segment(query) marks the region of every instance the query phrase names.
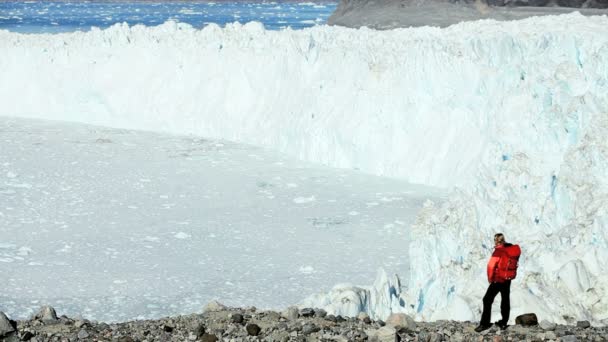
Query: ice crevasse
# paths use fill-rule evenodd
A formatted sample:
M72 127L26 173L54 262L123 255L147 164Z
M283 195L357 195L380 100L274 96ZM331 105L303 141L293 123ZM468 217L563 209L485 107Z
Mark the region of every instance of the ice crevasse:
M587 319L595 323L608 322L608 245L607 241L608 173L608 17L584 17L576 14L532 18L514 22L479 21L459 24L443 29L427 27L384 31L321 26L303 30L266 31L260 24L208 26L200 31L176 22L154 27L117 25L104 30L47 35L25 35L0 30L0 115L75 121L109 126L201 135L269 147L303 159L453 189L447 202L426 204L411 231L410 270L404 270L404 283L380 273L375 285L367 287L337 287L330 292L309 297L303 304L326 307L329 311L354 315L363 310L380 319L392 311L404 311L420 319L477 319L485 286L485 263L491 251L491 237L498 229L524 249L518 280L512 285L512 312L535 312L544 318L558 322Z

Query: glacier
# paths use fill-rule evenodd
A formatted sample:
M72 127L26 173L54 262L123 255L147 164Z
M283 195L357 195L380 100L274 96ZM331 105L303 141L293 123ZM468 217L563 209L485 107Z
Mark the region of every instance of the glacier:
M540 318L562 323L585 319L597 324L608 324L607 228L608 188L607 176L608 90L608 17L571 14L501 22L489 20L462 23L445 28L423 27L382 31L321 26L303 30L266 31L260 23L208 26L201 30L172 22L156 27L117 25L104 30L48 35L29 35L0 31L0 94L2 101L0 115L81 122L123 128L199 135L267 147L307 161L451 189L450 200L438 204L428 200L411 229L410 269L403 270L404 282L381 271L373 286L338 285L331 292L314 295L301 303L324 308L331 312L354 315L363 310L380 319L395 311L406 312L421 320L453 319L474 320L480 316L481 298L487 285L485 263L490 254L492 234L503 231L508 241L520 244L523 251L519 275L512 288L512 315L535 311Z

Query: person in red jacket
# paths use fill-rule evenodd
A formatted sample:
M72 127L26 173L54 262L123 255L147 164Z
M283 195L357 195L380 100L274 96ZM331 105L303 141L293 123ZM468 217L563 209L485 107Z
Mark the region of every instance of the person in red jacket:
M494 324L505 330L509 319L510 309L510 290L511 280L516 277L518 259L521 253L520 247L506 242L503 234L499 233L494 236L495 249L487 265L487 270L488 280L490 284L483 299L483 310L479 326L475 328L475 331L480 332L491 327L491 309L494 299L499 292L501 295L501 311L502 319Z

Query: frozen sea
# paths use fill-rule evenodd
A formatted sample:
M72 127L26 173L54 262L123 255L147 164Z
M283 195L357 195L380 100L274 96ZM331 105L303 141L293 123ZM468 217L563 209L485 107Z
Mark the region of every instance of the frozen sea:
M305 297L341 282L371 283L379 266L394 273L407 269L408 228L431 188L410 185L402 181L300 162L271 151L251 146L193 136L178 136L69 123L0 117L0 237L0 272L4 289L0 297L0 309L16 317L27 317L42 304L52 304L60 313L110 321L155 317L200 311L207 302L216 299L228 305L238 306L253 305L263 308L281 308L297 303Z
M125 23L132 25L156 26L168 21L187 23L198 29L210 23L221 25L235 22L244 23L255 21L263 23L265 28L273 30L285 28L299 29L325 23L337 6L337 2L328 1L302 2L295 1L267 2L240 1L78 1L0 1L0 29L26 33L86 31L93 27L106 28L117 23Z

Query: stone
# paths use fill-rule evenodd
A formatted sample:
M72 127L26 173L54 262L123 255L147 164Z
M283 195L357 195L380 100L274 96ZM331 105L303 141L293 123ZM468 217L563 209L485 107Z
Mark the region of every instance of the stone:
M555 330L557 325L556 324L543 319L539 324L539 325L542 329L547 331L551 331Z
M294 320L298 319L299 315L299 311L297 307L291 306L292 307L288 307L285 311L282 312L283 317L287 318L289 320Z
M30 341L34 336L34 334L33 333L29 331L25 331L21 336L21 340L24 341Z
M196 338L201 338L206 332L206 328L204 324L200 323L202 324L198 324L194 330L194 332L193 333L198 337Z
M55 309L49 306L44 306L34 315L34 319L39 320L40 320L45 323L52 323L57 321L58 320L57 315Z
M268 311L264 313L264 317L265 317L269 320L274 321L278 321L281 319L281 315L278 313L274 311Z
M545 334L544 333L546 339L551 340L555 340L557 339L557 335L552 331L546 331Z
M174 327L166 324L164 324L163 327L163 331L167 332L168 333L172 333L174 329Z
M306 335L320 331L320 328L315 325L316 324L310 323L306 323L302 328L302 333Z
M299 313L301 317L302 316L305 317L310 317L314 316L315 312L315 310L311 308L303 308L305 309L301 309Z
M363 320L366 318L369 318L369 315L368 314L364 312L360 312L357 316L357 319L362 321Z
M74 322L74 326L77 328L83 328L81 327L86 326L90 324L87 321L83 320L77 320Z
M528 313L521 315L517 316L515 320L516 324L522 325L525 326L529 326L538 325L538 320L536 314L532 313Z
M391 326L395 327L400 326L398 327L406 328L411 331L414 331L416 328L416 324L413 319L409 316L403 313L393 313L387 318L386 322L386 326Z
M85 329L81 329L78 333L77 337L79 338L77 339L86 339L91 335Z
M218 339L215 335L206 333L204 333L200 338L201 341L204 342L217 342L218 340Z
M11 332L15 331L15 329L8 318L4 313L0 311L0 337L4 336Z
M337 323L337 318L333 315L327 315L325 318L325 320L330 321L336 323Z
M244 321L244 319L243 315L239 313L234 313L236 314L232 314L231 319L232 322L238 324L242 324Z
M589 328L591 326L589 321L577 321L576 327L586 329Z
M394 342L398 341L398 336L395 328L391 326L384 326L386 327L382 327L374 332L372 332L368 335L370 341L383 342Z
M576 336L574 335L567 335L560 337L560 341L563 342L577 342L578 340Z
M327 316L327 311L326 311L323 309L316 309L315 312L315 317L323 318Z
M226 310L227 308L226 306L214 300L214 301L209 302L205 307L203 311L204 312L214 312Z
M258 336L261 330L261 328L256 324L251 323L246 325L246 330L249 336Z

